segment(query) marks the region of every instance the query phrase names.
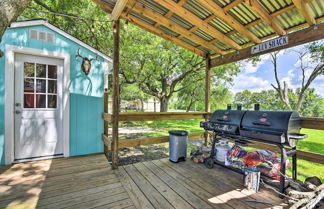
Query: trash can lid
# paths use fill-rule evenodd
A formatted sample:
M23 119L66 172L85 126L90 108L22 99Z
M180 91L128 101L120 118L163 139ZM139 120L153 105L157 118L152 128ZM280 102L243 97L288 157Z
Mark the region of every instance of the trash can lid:
M188 132L183 130L173 130L168 132L170 133L168 134L172 135L183 136L187 136L188 134Z

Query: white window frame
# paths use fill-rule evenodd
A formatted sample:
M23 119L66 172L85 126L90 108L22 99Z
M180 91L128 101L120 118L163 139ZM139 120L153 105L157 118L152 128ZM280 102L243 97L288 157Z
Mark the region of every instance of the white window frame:
M70 55L68 54L25 47L9 45L7 43L6 47L5 58L5 164L12 164L14 161L14 130L15 132L14 123L14 110L15 78L14 74L15 62L15 54L18 53L36 56L48 57L63 60L63 111L63 156L66 157L70 156L69 149L70 136L69 135L70 129L69 131L70 120L69 116L70 108L70 94L69 90L70 84Z

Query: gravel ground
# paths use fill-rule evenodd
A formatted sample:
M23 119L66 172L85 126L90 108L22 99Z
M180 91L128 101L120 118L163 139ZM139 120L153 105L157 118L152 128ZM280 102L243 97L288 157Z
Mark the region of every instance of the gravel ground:
M145 146L141 146L128 148L120 149L119 154L119 162L118 160L119 165L124 165L153 160L164 158L169 158L168 143L163 143L161 144L157 144ZM195 149L203 144L203 139L196 139L194 140L188 140L187 149L187 157L189 157L189 153L190 153L192 149Z
M142 146L133 147L120 149L118 155L119 159L118 161L119 165L124 165L131 164L139 162L149 161L164 158L169 158L169 143L160 143L162 144L157 144ZM120 139L124 140L138 138L143 138L147 137L142 134L144 133L150 133L159 131L163 130L160 128L138 127L121 127L119 129ZM194 140L188 140L187 149L187 157L189 157L191 150L201 146L203 142L203 139L196 139ZM109 129L109 134L111 134L111 129Z

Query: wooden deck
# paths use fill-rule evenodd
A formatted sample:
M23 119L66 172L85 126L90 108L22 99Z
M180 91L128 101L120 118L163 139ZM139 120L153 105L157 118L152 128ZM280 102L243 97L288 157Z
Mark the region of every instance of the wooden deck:
M185 209L194 208L233 208L237 209L244 208L269 208L274 207L279 208L283 208L282 200L273 193L262 188L261 191L255 194L243 189L241 175L227 169L217 166L212 170L206 168L201 164L196 164L189 160L185 162L177 163L172 163L166 159L162 159L120 167L116 173L120 178L135 206L139 208L144 208L144 206L150 208L181 208ZM266 202L271 204L258 203L254 201L259 201Z
M16 164L12 166L0 166L0 208L101 208L181 208L185 209L196 208L268 208L275 207L279 208L283 206L282 201L273 193L262 188L258 194L252 194L243 189L241 175L217 166L212 171L201 165L190 161L179 163L171 163L167 159L157 160L130 165L122 166L117 170L112 171L104 156L100 154L81 157L75 157ZM256 201L266 202L272 204L257 203Z
M79 157L63 158L51 160L38 161L18 164L11 166L0 167L0 208L51 208L55 209L62 208L93 208L97 207L108 208L134 208L133 204L124 188L110 167L104 155L91 155Z

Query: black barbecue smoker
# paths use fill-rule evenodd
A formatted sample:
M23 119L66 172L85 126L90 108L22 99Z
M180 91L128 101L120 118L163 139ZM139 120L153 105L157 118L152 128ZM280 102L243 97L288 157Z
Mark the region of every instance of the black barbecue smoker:
M285 189L288 185L285 183L286 167L286 160L288 156L292 156L292 176L295 181L297 178L297 152L296 147L298 140L307 138L308 135L300 134L301 124L300 126L301 121L298 113L294 111L260 111L257 103L253 111L243 110L241 106L238 106L237 110L231 110L231 106L228 106L227 110L216 110L212 115L210 121L202 121L199 126L206 130L213 131L214 133L210 158L206 159L205 162L206 167L213 168L215 163L238 172L243 173L243 171L241 170L225 166L224 164L215 160L215 154L214 152L216 143L218 142L219 138L226 138L234 141L238 145L244 145L252 142L250 141L257 141L275 145L279 147L281 151L281 172L279 185L275 185L279 188L279 192L284 193ZM291 147L291 150L287 152L284 145ZM265 179L264 179L265 182L273 184Z

